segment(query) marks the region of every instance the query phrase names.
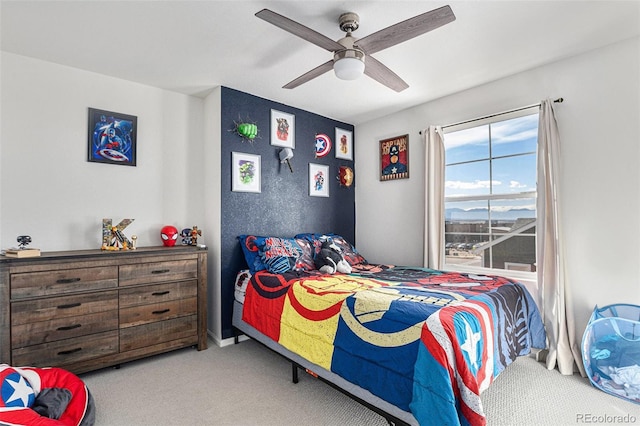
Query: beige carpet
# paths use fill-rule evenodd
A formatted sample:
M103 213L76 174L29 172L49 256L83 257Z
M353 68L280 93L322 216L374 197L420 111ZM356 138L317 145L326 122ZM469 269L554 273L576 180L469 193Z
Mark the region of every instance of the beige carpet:
M291 383L291 365L285 360L254 341L244 341L239 344L220 348L212 344L204 351L186 349L122 365L120 369L106 369L81 375L95 398L97 411L96 426L177 425L323 425L387 425L386 420L322 382L301 372L299 384ZM636 420L627 423L640 423L640 406L597 390L579 376L565 377L554 371L549 371L531 358L521 357L501 374L482 396L489 425L571 425L606 422L592 420L608 416L630 416Z

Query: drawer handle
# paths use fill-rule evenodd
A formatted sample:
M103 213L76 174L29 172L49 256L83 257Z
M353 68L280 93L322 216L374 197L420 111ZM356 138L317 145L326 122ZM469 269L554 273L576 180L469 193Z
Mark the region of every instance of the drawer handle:
M170 293L170 291L161 291L157 292L153 292L152 295L154 296L158 296L165 295Z
M162 274L170 272L170 269L162 269L160 270L154 270L150 272L153 274Z
M170 309L164 309L162 310L154 311L151 313L157 315L165 313L170 311Z
M74 283L75 282L81 281L81 278L68 278L66 279L59 279L55 282L57 283L62 284Z
M77 352L81 351L83 349L80 347L72 349L71 350L61 351L56 354L60 355L68 355Z
M60 305L56 307L59 309L67 309L77 307L81 305L81 303L70 303L72 304Z
M58 331L65 331L70 330L81 327L81 324L73 324L75 325L66 326L62 326L57 328Z

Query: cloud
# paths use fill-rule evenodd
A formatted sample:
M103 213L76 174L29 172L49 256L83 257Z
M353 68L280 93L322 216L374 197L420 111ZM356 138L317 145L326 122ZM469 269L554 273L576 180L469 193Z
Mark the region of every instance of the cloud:
M491 211L498 212L507 212L513 210L528 210L535 211L536 207L535 203L530 205L517 205L513 206L503 205L502 206L496 205L492 205L491 207Z
M525 188L528 186L526 185L514 180L511 180L509 186L509 188L514 189Z

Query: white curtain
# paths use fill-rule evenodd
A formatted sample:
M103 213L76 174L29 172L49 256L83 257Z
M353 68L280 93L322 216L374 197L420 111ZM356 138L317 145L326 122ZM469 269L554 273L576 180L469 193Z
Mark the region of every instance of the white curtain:
M549 350L546 360L547 369L557 368L564 375L573 375L575 366L585 376L579 345L581 340L575 337L575 323L569 282L566 277L564 264L563 241L560 223L559 169L560 151L560 139L551 99L541 101L538 135L538 164L537 209L538 221L536 234L537 260L537 277L542 296L542 313L547 334Z
M444 223L444 171L445 167L443 134L441 126L430 126L422 132L425 138L425 192L424 245L424 267L436 269L442 269L443 265Z

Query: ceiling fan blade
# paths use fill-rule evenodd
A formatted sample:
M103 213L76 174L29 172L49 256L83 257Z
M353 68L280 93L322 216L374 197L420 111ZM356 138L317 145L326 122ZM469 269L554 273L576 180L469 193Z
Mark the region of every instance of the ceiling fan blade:
M448 5L422 14L398 23L359 39L355 44L360 48L364 50L367 55L370 55L418 36L442 26L457 19Z
M282 87L288 89L292 89L317 77L333 69L333 60L331 60L313 69L290 82Z
M263 9L255 14L255 16L268 22L303 39L332 52L336 50L343 49L344 47L335 41L315 31L288 18L267 9Z
M368 76L382 84L398 92L403 91L410 86L396 74L383 64L371 56L367 56L365 60L365 69L364 73Z

